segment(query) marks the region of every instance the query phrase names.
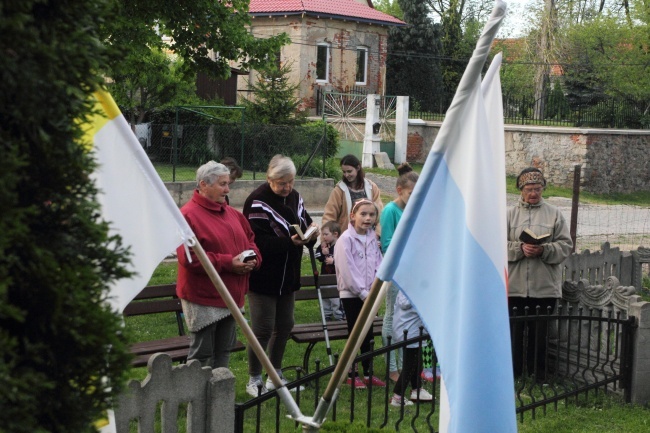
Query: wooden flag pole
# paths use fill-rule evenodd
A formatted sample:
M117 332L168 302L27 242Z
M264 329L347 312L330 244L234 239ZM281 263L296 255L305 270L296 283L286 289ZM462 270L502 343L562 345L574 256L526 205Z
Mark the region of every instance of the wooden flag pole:
M369 330L391 283L382 281L376 278L366 299L341 355L331 378L315 412L311 423L304 427L303 431L318 431L337 396L341 385L352 365L357 353L361 346L363 337ZM309 430L314 424L318 426L315 430Z
M189 246L193 249L220 296L225 302L230 312L241 329L247 341L264 368L275 387L280 398L286 407L290 417L296 421L313 427L317 427L310 418L303 415L287 388L283 385L282 381L264 350L259 343L248 323L218 274L201 245L194 236L189 242Z

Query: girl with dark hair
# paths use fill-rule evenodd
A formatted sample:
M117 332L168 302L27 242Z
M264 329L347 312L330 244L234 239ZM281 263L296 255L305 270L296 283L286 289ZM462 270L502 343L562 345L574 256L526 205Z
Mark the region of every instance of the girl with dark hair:
M383 208L383 204L380 197L380 191L377 185L373 182L365 178L365 174L358 158L354 155L348 154L343 157L340 162L343 178L335 187L326 203L321 222L336 221L343 232L348 228L349 220L349 215L354 203L361 199L370 199L377 207L379 213ZM377 234L381 233L377 225L376 230Z

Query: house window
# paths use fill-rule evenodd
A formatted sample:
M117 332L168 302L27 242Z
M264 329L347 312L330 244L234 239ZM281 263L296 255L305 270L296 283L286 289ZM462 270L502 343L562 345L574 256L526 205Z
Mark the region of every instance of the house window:
M367 84L367 47L357 47L357 55L356 78L356 82L355 84L359 85L363 85Z
M317 82L328 82L329 72L329 48L330 48L328 44L318 44L317 47L316 72L316 78Z

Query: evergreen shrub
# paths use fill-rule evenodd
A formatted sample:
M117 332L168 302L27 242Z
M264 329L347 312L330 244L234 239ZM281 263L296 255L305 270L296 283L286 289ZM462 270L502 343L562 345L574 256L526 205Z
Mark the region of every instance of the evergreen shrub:
M111 397L121 390L130 359L121 330L121 318L106 307L108 284L117 278L127 276L124 266L127 258L118 238L108 238L108 225L100 221L95 187L89 177L95 166L91 155L81 144L82 133L79 122L89 111L88 97L104 80L98 73L107 68L108 57L99 41L98 30L101 22L108 17L112 2L97 0L81 0L74 2L23 0L18 2L3 2L0 18L0 50L3 54L3 65L0 69L0 142L3 165L0 175L0 410L0 432L78 432L96 431L92 424L110 404Z

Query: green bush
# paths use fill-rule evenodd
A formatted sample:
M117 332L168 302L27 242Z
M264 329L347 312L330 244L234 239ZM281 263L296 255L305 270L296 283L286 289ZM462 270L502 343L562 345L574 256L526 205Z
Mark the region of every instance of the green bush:
M339 134L336 128L322 120L310 122L301 127L312 137L312 142L318 142L323 134L323 130L326 124L326 158L328 159L335 158L338 153L339 147ZM317 153L322 156L322 150Z
M101 222L94 185L88 178L94 167L91 157L80 144L82 132L78 122L89 112L88 95L105 80L97 73L105 69L109 62L98 35L99 24L109 19L110 2L83 0L72 2L50 2L25 0L18 2L3 2L0 17L0 50L3 54L0 97L0 142L3 164L0 176L0 374L0 432L83 432L95 430L91 423L100 417L113 395L121 391L129 359L120 319L105 304L109 282L128 275L124 268L126 257L118 239L108 239L108 225Z
M290 155L296 167L298 176L325 178L332 178L337 181L341 179L342 174L337 160L332 158L326 160L325 165L325 172L323 177L323 160L317 156L313 158L304 174L303 173L304 167L308 160L309 156L305 155Z
M546 104L545 105L545 119L564 120L570 117L571 111L570 106L563 92L563 90L560 84L556 84L550 93Z

